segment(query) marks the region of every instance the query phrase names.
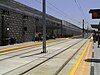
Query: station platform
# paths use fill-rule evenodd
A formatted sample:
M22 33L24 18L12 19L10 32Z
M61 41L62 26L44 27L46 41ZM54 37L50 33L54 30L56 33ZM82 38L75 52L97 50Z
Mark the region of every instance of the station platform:
M98 45L97 41L95 44L94 42L94 49L92 55L93 53L92 58L89 62L91 62L92 63L91 68L91 75L100 75L100 46L99 48L97 47Z
M18 50L13 52L9 51L1 53L0 54L0 75L85 75L90 75L91 67L91 62L84 61L92 58L92 47L93 43L91 38L83 39L84 38L71 39L61 38L63 39L49 40L47 41L50 43L47 43L47 53L41 53L42 49L42 45L37 46L35 47L31 46L30 48L19 48L15 50ZM21 44L18 46L24 45L24 46L28 44L29 45L33 44L35 42L31 42L29 43ZM12 47L16 47L18 45L12 45ZM42 43L40 42L36 42L36 44ZM6 46L5 48L7 48ZM3 49L2 47L1 49ZM8 47L9 49L9 46Z

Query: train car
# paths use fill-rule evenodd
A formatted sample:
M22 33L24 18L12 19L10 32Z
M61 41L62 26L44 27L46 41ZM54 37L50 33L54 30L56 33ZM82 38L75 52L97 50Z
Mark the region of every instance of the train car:
M5 45L17 43L27 42L31 41L35 41L36 35L40 34L40 37L42 37L43 27L42 20L43 22L42 17L42 12L35 9L27 6L18 2L17 2L14 0L0 0L0 45ZM66 21L66 24L64 24L63 25L62 20L61 20L52 16L48 14L46 14L46 33L47 31L46 35L48 39L55 38L53 37L57 38L61 37L63 34L64 36L71 35L79 35L81 29L80 29L76 26Z
M64 20L62 20L62 35L66 37L72 36L81 35L82 33L82 29L75 25Z
M1 34L0 39L0 45L5 45L9 44L9 39L12 39L16 41L16 43L28 42L29 41L35 40L35 36L37 33L41 33L41 35L43 31L42 26L43 28L42 21L42 12L41 12L37 10L22 4L13 0L0 0L0 36ZM58 32L60 24L60 19L58 19L52 16L47 14L46 17L46 21L47 35L50 36L54 36L52 35L58 36L58 33L60 32Z

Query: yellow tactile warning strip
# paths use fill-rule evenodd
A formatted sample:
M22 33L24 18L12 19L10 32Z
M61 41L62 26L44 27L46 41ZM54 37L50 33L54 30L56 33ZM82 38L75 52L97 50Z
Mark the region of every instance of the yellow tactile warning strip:
M0 50L0 53L5 53L18 50L19 49L32 47L33 46L37 47L41 46L39 45L43 43L39 42L35 42L34 44L34 42L30 44L25 44L18 46L16 46L11 48L7 48ZM47 45L52 42L55 40L49 40L48 42L47 40ZM63 39L58 39L61 40Z
M90 59L92 56L92 42L91 42L86 53L79 66L75 74L76 75L90 75L91 63L84 60Z
M84 56L86 56L86 55L89 52L88 50L89 50L89 48L91 48L91 43L90 42L90 40L86 44L85 48L83 49L83 51L78 59L78 60L76 63L73 67L70 72L69 75L84 75L84 74L81 74L79 73L77 74L78 68L79 68L80 64L82 65L81 63L83 62ZM92 51L91 51L92 52ZM80 69L79 70L80 70ZM80 71L79 71L80 72ZM85 75L86 75L86 74Z
M34 42L32 43L26 44L26 43L19 46L16 46L11 48L7 48L0 50L0 53L11 52L11 51L15 51L19 49L26 48L34 46L36 47L41 45L39 44L43 44L40 42ZM48 43L50 43L54 41L55 40L49 40Z
M13 50L22 49L20 48L25 48L33 46L34 45L27 45L25 46L26 45L18 47L8 48L0 50L0 53L8 52Z

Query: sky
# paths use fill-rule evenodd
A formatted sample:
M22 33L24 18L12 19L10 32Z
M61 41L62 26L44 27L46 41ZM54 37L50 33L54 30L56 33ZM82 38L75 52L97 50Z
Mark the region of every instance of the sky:
M95 9L100 8L100 0L77 0L78 2L79 5L78 6L75 2L76 0L46 0L46 13L60 19L65 20L78 26L82 28L82 20L85 19L85 28L90 27L88 28L92 27L89 25L94 24L99 24L99 20L97 19L92 19L92 17L90 13L89 15L89 10L91 9ZM15 0L17 1L24 4L28 6L36 9L42 11L42 0ZM84 13L81 12L83 11ZM81 7L81 9L79 8ZM80 7L79 6L80 4Z

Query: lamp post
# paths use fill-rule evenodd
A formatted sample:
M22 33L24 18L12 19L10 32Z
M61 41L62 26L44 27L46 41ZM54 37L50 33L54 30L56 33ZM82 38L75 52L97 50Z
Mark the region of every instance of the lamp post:
M46 0L42 0L42 12L43 24L43 52L41 53L46 53L46 15L45 17L46 13Z
M84 37L84 18L83 20L83 39Z

